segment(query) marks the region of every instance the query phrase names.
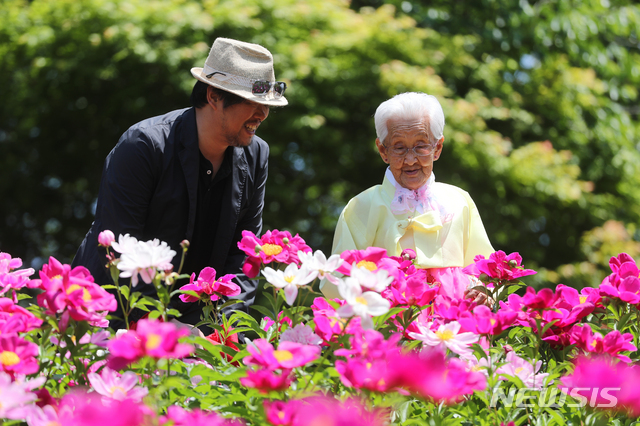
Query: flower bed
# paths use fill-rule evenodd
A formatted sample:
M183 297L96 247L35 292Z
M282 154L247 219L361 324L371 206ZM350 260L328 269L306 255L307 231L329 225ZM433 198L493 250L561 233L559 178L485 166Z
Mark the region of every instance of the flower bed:
M488 260L478 256L475 264L453 273L434 274L414 267L410 250L399 257L389 257L382 249L351 251L329 257L308 247L302 238L275 229L260 237L245 232L239 245L248 255L243 271L247 276L264 280L264 304L253 306L261 321L243 312L219 313L240 290L229 275L218 277L211 267L189 277L170 272L174 251L159 241L140 242L131 237L101 233L100 243L106 247L112 277L129 277L129 286L98 286L84 267L71 268L52 258L37 275L8 254L0 252L0 418L8 424L49 425L339 425L432 424L436 425L567 424L632 424L640 411L640 370L635 366L640 325L640 272L634 260L624 253L610 260L612 272L598 288L575 289L559 284L555 290L525 288L519 279L536 272L524 269L520 255L495 252ZM174 298L206 304L202 322L215 331L206 338L170 319L178 314L168 303ZM476 291L488 295L487 303L440 294L439 287L451 285L450 280L467 280L469 275ZM114 334L108 328L107 315L116 309L119 299L126 324L136 308L148 312L147 317ZM313 290L315 282L323 279L337 285L343 300L327 300ZM134 290L145 285L154 285L159 298L151 299ZM191 283L176 291L176 280L187 277Z

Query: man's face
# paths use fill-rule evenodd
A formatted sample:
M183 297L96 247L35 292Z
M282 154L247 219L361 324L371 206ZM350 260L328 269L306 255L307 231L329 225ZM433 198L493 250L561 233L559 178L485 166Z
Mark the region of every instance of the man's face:
M388 133L384 145L377 138L376 143L383 161L389 164L390 169L395 179L402 187L413 190L417 189L426 183L432 172L433 162L439 158L442 148L443 138L435 143L431 141L428 118L415 119L393 118L387 121ZM411 149L418 146L418 151L426 146L433 146L432 152L425 156L419 156ZM402 151L403 147L408 149L404 156L394 155L395 151Z
M242 102L222 109L222 121L220 133L226 140L229 145L237 147L248 146L258 127L269 115L269 107L267 106L246 100Z

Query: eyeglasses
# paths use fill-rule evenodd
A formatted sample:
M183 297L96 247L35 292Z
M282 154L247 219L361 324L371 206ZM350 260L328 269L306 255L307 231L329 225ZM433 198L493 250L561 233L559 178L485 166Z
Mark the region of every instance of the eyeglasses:
M252 83L252 94L256 96L266 96L273 88L273 95L275 99L282 97L287 87L286 83L278 81L272 82L259 80Z
M409 148L403 145L395 145L391 147L387 147L386 145L382 145L388 150L390 156L401 158L399 157L405 157L409 151L412 151L416 157L426 157L430 155L434 152L435 145L431 144L420 144L422 145L417 145L411 148Z

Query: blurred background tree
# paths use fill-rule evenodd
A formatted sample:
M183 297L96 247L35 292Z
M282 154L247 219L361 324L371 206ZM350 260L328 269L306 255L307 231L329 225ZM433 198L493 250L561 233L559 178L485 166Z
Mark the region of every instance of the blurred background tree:
M50 254L68 263L91 223L104 158L127 128L138 120L186 106L194 81L188 69L201 66L215 37L224 36L262 44L274 53L278 78L288 82L289 107L274 110L258 132L271 146L270 171L264 216L265 229L278 228L300 233L313 248L329 252L336 218L350 197L382 180L385 166L374 149L373 113L381 102L402 91L423 91L439 97L447 119L444 154L434 167L438 180L464 187L476 201L495 249L521 252L526 266L542 272L529 282L537 286L561 282L578 287L597 284L606 271L609 257L621 251L640 256L640 132L638 90L640 79L640 6L629 0L544 0L390 1L365 0L160 0L4 0L0 5L0 205L0 250L22 258L36 269Z

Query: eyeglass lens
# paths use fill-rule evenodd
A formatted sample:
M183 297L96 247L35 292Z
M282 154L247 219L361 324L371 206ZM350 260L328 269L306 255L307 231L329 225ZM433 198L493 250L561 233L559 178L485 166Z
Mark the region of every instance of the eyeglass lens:
M286 83L282 82L257 81L253 83L252 90L252 94L259 96L266 96L273 86L274 92L274 98L280 98L284 93L286 89Z

